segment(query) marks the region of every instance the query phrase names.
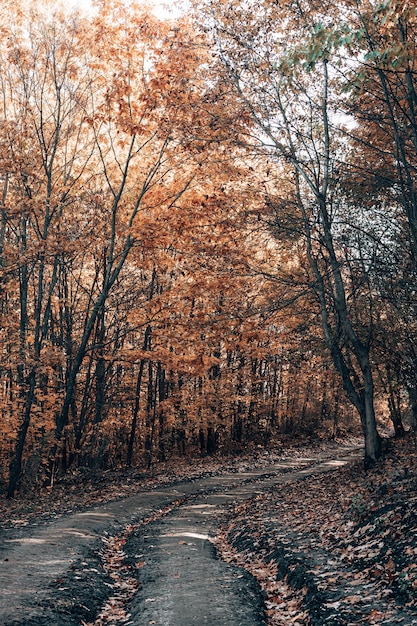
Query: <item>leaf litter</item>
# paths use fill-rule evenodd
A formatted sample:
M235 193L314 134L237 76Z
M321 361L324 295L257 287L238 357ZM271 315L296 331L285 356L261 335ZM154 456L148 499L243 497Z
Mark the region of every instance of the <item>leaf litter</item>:
M337 469L330 474L307 477L300 481L279 486L250 500L229 509L215 544L221 557L245 568L257 578L265 595L267 623L273 626L309 626L367 624L417 624L417 513L415 507L417 492L416 445L411 438L392 442L383 463L366 473L361 463Z

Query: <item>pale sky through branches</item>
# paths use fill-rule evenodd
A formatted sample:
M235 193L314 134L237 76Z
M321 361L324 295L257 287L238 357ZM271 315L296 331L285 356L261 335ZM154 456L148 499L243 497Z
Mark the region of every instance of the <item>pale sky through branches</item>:
M141 0L140 4L143 4L147 8L151 8L157 17L162 18L170 18L178 16L181 12L178 8L179 2L152 0ZM78 7L85 10L91 10L92 6L92 0L66 0L65 3L69 8Z

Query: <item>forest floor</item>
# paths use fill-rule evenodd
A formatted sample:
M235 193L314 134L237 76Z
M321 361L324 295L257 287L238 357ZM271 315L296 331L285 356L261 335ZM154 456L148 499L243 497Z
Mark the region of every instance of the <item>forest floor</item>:
M366 624L417 624L417 472L415 444L411 438L391 443L383 463L366 474L360 461L339 467L337 462L330 473L312 469L301 475L296 466L305 467L305 459L310 455L313 463L340 456L342 448L333 442L311 448L297 447L271 452L260 450L235 458L206 458L180 464L165 464L151 475L137 471L77 474L67 477L41 498L27 496L0 505L0 523L4 532L22 536L33 527L39 528L109 502L125 502L138 491L157 493L165 485L187 485L190 494L201 481L215 481L225 474L243 476L256 468L261 476L250 497L226 498L218 511L214 510L216 537L210 537L222 559L249 572L260 586L250 592L258 594L264 609L264 624L304 626ZM129 621L128 612L116 619L117 605L106 603L106 596L115 579L103 565L105 559L125 572L120 581L127 599L137 596L138 585L154 579L146 550L157 548L155 537L168 538L189 552L189 560L197 551L195 539L178 541L175 532L167 533L166 529L175 525L175 516L183 511L182 524L198 512L214 506L201 490L192 507L180 502L143 519L137 527L122 520L123 531L105 537L106 553L94 551L72 565L70 574L56 581L55 588L67 603L78 594L90 607L74 621L59 620L57 624L90 624L86 617L93 606L101 607L101 619L96 624L175 623L157 621L151 617L145 622L141 621L151 605L136 604L139 622ZM286 460L295 464L290 472L268 483L268 471L273 465ZM6 623L39 625L56 623L39 619ZM147 527L148 545L143 545L143 525ZM135 569L140 583L125 574ZM159 563L168 551L162 542ZM171 574L171 583L181 578L181 572ZM117 542L125 547L122 557Z
M223 559L243 567L257 578L265 595L267 624L287 626L291 624L303 626L370 624L417 624L417 486L416 441L410 438L389 442L384 462L371 471L365 472L360 462L344 466L329 474L313 476L275 488L253 499L229 508L216 541L219 553Z

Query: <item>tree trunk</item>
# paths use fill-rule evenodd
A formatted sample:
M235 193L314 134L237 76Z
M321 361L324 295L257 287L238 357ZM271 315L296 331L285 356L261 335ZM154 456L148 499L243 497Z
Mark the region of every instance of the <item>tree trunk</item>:
M136 437L137 426L140 404L140 396L143 376L144 368L146 362L143 358L140 362L138 375L137 377L135 393L135 401L128 443L127 455L126 460L128 467L132 467L134 445Z
M363 416L362 420L365 443L365 468L367 469L375 465L382 455L382 442L377 430L374 405L374 387L370 363L363 370L363 375L364 391L363 389L364 403Z
M8 489L7 492L7 498L13 498L20 481L24 448L25 446L26 438L30 423L32 407L35 396L36 376L35 368L33 368L30 373L28 379L28 388L26 398L24 416L18 434L14 456L10 464Z
M382 454L382 442L377 430L374 403L374 386L371 365L369 361L369 355L366 349L362 349L358 358L361 374L360 380L353 369L348 366L339 346L333 344L331 348L331 352L334 364L341 376L343 385L349 399L356 409L360 417L365 446L364 464L366 469L374 466Z

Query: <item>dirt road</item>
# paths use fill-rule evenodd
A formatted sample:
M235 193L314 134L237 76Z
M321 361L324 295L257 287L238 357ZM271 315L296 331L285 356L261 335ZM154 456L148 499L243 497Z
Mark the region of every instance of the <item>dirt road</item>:
M329 471L361 457L361 451L347 448L340 448L337 458L323 458L323 453L277 462L269 467L182 482L94 508L84 512L67 515L51 523L1 531L0 544L0 624L7 626L79 626L83 624L131 624L137 626L152 624L168 626L253 626L264 623L262 598L255 580L242 570L218 560L210 540L216 535L219 515L226 504L253 497L277 484L300 479L311 474Z

